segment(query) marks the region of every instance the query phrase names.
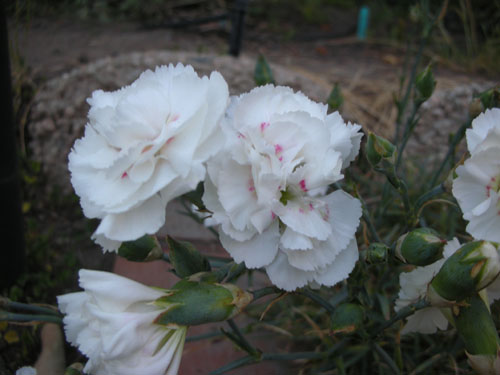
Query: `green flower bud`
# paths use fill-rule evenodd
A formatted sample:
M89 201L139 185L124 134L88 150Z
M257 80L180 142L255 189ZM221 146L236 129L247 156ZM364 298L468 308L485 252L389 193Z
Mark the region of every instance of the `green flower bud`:
M142 262L146 262L161 259L163 255L163 251L161 247L156 238L148 235L144 235L144 236L134 241L123 242L118 250L118 255L119 255L131 261Z
M174 325L190 326L213 322L223 321L231 318L240 312L254 298L251 294L244 291L235 285L229 284L221 284L193 281L189 279L183 279L176 284L173 288L167 291L167 295L156 300L155 304L167 310L154 319L156 324L167 325L176 324Z
M176 241L170 235L167 239L169 250L170 260L174 268L176 274L181 278L187 277L200 272L210 271L211 269L209 261L200 253L196 249L191 243L183 241Z
M255 83L259 86L269 84L273 84L275 83L271 69L263 55L259 55L255 68L254 73L254 77Z
M404 262L407 263L419 266L425 266L435 262L442 257L443 249L446 243L446 241L440 238L435 231L429 228L419 228L401 236L397 241L396 248L396 256Z
M362 325L364 318L364 309L360 305L349 303L345 303L338 305L332 316L332 328L334 334L339 333L350 333L356 331Z
M429 99L433 92L435 88L436 84L430 65L429 64L421 73L417 75L415 82L417 96L416 97L417 102L422 103Z
M83 364L77 362L72 364L68 367L66 369L64 375L82 375L83 373L83 368L84 368Z
M485 241L475 241L467 244L463 246L447 259L429 286L427 295L430 302L436 306L450 306L461 300L484 288L494 281L500 272L500 258L497 250L498 245Z
M374 242L376 243L371 243L366 251L365 259L367 263L375 264L385 262L387 259L387 255L389 251L389 247L382 243L380 243Z
M335 84L327 100L327 103L331 111L335 111L340 110L344 100L338 83L335 83Z
M391 143L387 140L370 132L368 136L367 141L365 148L366 156L370 164L374 167L378 166L384 160L388 161L390 164L394 164L396 153L396 147Z
M496 328L490 313L488 307L483 300L478 294L474 295L466 299L462 305L454 307L454 322L458 332L464 343L471 367L479 374L489 374L496 375L500 373L500 361L499 357L500 341Z

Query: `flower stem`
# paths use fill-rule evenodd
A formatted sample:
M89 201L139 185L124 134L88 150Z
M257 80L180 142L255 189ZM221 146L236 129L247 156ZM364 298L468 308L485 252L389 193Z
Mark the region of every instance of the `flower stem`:
M238 339L238 341L244 350L248 352L251 356L258 357L260 353L260 351L259 351L251 345L241 332L239 328L235 323L233 319L228 319L227 322L230 327Z
M0 311L0 321L19 322L49 322L58 324L62 324L62 317L57 316L53 315L37 315L23 314L13 313L2 311Z
M415 303L407 306L398 311L393 317L385 322L377 329L374 332L371 336L375 337L387 328L391 326L398 321L403 319L411 315L418 310L429 306L429 302L425 299L421 299Z
M400 371L396 364L384 349L381 348L377 343L373 343L372 345L375 350L389 366L394 374L400 375Z
M264 288L253 291L250 292L252 293L254 298L253 298L252 302L255 302L256 300L261 298L267 295L280 293L282 291L281 290L275 287L264 287Z
M333 313L335 309L334 306L320 296L318 294L307 288L303 288L303 289L297 292L297 293L305 296L317 303L326 309L328 312Z
M60 312L57 309L53 309L46 307L24 303L11 301L8 298L0 297L0 307L11 310L17 310L36 313L39 313L43 315L49 314L50 315L61 316Z

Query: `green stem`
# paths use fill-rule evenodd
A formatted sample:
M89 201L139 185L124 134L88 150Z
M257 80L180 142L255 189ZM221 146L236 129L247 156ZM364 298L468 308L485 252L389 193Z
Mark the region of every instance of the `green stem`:
M206 339L224 336L223 333L219 332L212 332L208 333L197 335L190 336L186 338L186 342L192 342L201 340Z
M50 315L61 316L60 312L56 310L41 306L12 301L6 298L0 297L0 307L11 310L19 310L28 312L39 313L43 315L49 314Z
M333 313L335 309L334 306L320 296L318 294L307 288L303 288L303 289L297 292L297 293L305 296L317 303L323 307L328 311L331 313Z
M62 324L62 318L54 315L37 315L23 314L13 313L2 311L0 311L0 321L21 322L49 322L58 324Z
M471 124L471 119L462 124L458 131L455 134L452 139L448 148L447 154L446 154L439 167L434 174L430 182L430 186L434 186L436 183L450 157L455 153L455 149L458 144L463 138L465 136L466 130Z
M259 351L251 345L241 332L239 328L235 323L233 319L228 319L227 322L230 327L233 331L236 336L237 337L241 347L251 355L255 357L259 355Z
M427 192L421 195L417 200L414 206L415 213L416 212L421 208L423 204L432 198L445 192L446 192L443 184L439 184Z
M426 360L416 367L409 375L416 375L425 371L430 367L440 360L444 357L446 353L439 353Z
M281 290L275 287L264 287L264 288L253 291L250 292L253 294L253 298L252 302L254 302L259 299L267 295L280 293L282 291Z
M395 323L411 315L417 311L424 308L429 306L429 302L424 299L421 299L415 303L407 306L398 311L392 318L385 322L378 328L375 331L371 336L374 337L376 336L386 329L391 326Z
M400 373L399 369L396 364L392 359L387 353L387 352L380 347L377 343L372 343L373 347L375 350L389 366L393 372L395 374L399 375Z
M399 168L402 160L403 152L410 137L418 121L415 121L415 117L422 103L415 103L412 111L410 115L405 124L405 127L401 144L398 148L398 154L395 168L397 172Z
M218 375L223 374L242 366L255 363L259 361L259 360L252 356L246 356L229 363L211 372L210 371L210 375Z

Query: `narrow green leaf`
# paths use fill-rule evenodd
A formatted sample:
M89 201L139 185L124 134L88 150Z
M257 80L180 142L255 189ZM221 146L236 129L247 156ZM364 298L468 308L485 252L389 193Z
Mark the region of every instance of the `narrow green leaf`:
M254 73L254 78L256 85L260 86L268 84L273 84L275 83L271 69L263 55L259 55L255 68Z

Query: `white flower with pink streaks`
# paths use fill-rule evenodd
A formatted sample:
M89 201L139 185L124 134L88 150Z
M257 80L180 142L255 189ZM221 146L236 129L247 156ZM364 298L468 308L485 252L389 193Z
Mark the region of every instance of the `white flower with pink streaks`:
M89 118L84 137L77 140L69 156L69 168L74 189L80 200L85 216L102 219L93 237L106 250L117 250L122 241L134 240L146 234L155 234L165 222L165 208L168 201L195 188L205 177L205 161L222 147L221 134L218 125L228 103L228 87L222 76L214 71L210 77L199 77L192 67L179 64L159 67L154 71L147 70L131 85L114 92L95 91L88 101L90 105Z
M500 242L500 108L494 108L478 116L472 123L472 128L467 131L467 142L471 157L456 169L457 178L453 182L453 195L457 199L465 220L469 221L466 229L474 238L489 241Z
M301 93L294 93L290 88L267 85L233 99L221 125L226 137L226 148L207 163L208 177L205 183L204 202L218 224L221 243L237 262L244 262L248 268L265 268L272 282L282 289L291 290L310 284L333 285L347 277L353 268L358 257L355 235L361 213L361 202L340 190L324 196L329 185L343 178L341 172L357 155L362 135L359 125L345 124L338 112L327 115L327 106L312 101Z

